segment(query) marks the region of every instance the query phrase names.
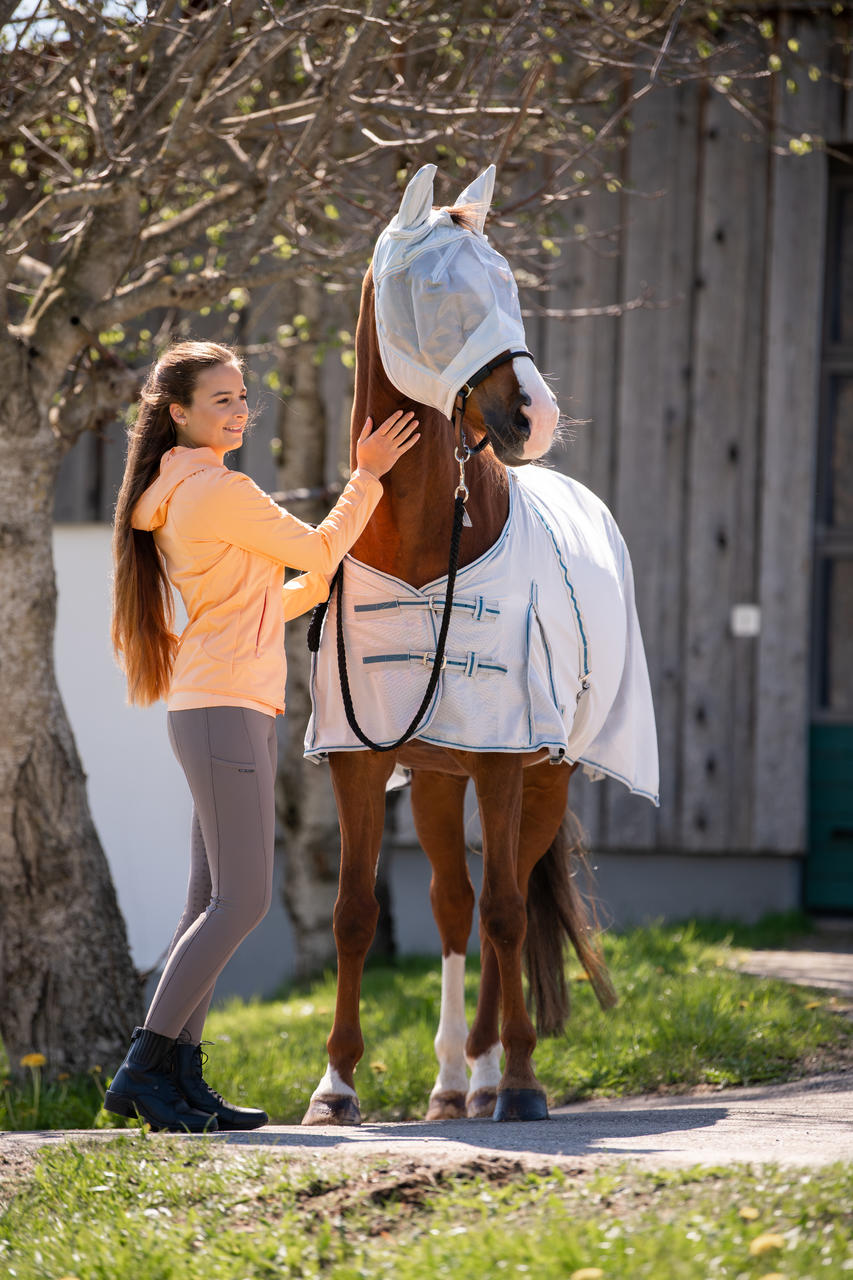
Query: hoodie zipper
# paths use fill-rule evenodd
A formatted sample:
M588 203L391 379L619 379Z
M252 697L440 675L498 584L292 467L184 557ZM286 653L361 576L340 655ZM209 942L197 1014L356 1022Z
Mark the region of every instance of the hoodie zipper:
M255 651L256 657L260 657L260 641L267 605L268 593L265 589L264 600L260 620L257 633Z

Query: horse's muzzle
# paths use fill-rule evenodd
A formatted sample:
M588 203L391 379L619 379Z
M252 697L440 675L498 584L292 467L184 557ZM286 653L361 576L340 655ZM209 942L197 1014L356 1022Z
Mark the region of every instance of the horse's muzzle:
M499 461L509 466L520 466L530 460L524 457L524 452L531 435L531 426L520 406L511 419L505 419L499 424L494 421L486 421L485 425L488 438L494 452Z

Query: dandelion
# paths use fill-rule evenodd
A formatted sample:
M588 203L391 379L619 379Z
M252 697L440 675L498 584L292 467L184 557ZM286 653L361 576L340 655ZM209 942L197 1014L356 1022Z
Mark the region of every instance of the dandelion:
M46 1056L38 1052L34 1052L24 1055L20 1060L20 1065L30 1070L32 1075L33 1093L33 1110L37 1121L38 1120L40 1100L40 1087L41 1069L47 1062Z
M70 1078L70 1074L66 1072L62 1072L57 1074L57 1082L67 1082Z
M40 1068L46 1065L47 1060L45 1056L38 1052L25 1054L20 1060L20 1066L32 1069Z
M572 1272L569 1280L603 1280L604 1275L604 1271L597 1267L584 1267Z
M755 1221L759 1216L759 1211L755 1208L751 1206L742 1206L738 1211L741 1218L748 1221Z
M754 1238L749 1245L749 1252L751 1256L760 1256L775 1249L780 1249L785 1247L785 1240L783 1236L775 1233L765 1233Z
M759 1280L786 1280L783 1273L777 1272L767 1273L761 1277L759 1277Z
M372 1061L370 1065L371 1069L378 1075L385 1074L388 1070L387 1066L383 1061Z

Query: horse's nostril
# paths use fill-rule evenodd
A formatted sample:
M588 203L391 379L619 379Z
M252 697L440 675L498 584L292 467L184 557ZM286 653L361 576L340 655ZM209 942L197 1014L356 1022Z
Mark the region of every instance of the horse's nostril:
M531 426L529 421L521 409L519 407L514 417L514 425L517 431L526 438L530 438Z

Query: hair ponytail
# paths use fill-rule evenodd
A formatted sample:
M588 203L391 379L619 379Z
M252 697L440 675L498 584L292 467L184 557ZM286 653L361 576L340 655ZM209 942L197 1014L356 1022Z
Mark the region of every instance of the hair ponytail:
M189 408L199 373L218 364L242 364L235 351L219 344L193 341L173 344L154 365L142 389L138 415L128 431L129 445L123 481L118 496L114 522L113 545L114 570L111 635L113 647L126 676L129 702L148 706L167 694L178 643L174 630L174 604L171 585L152 533L132 528L132 514L141 496L157 476L162 455L177 442L169 405L174 402Z

